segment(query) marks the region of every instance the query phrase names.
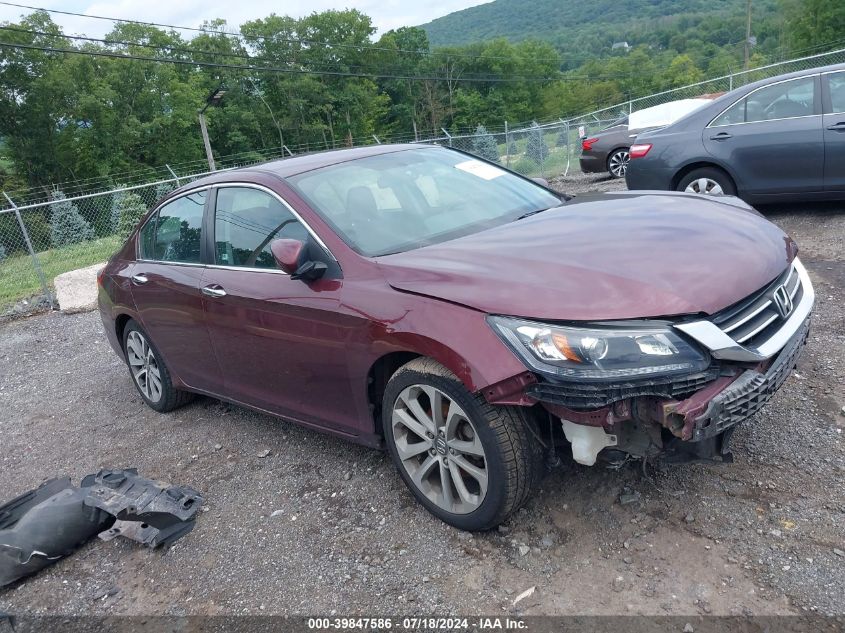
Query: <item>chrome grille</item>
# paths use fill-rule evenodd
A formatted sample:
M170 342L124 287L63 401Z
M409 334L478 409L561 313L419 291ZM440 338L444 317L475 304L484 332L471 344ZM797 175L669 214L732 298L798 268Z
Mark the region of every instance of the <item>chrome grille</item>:
M713 323L740 345L753 348L757 347L774 333L792 313L802 298L803 294L801 279L793 264L780 276L760 291L719 313L713 317Z

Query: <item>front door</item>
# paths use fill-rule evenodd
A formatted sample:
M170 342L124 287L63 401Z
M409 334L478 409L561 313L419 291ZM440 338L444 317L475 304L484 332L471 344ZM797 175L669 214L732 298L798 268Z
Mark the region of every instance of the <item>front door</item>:
M825 105L825 111L823 124L825 145L825 191L845 192L845 71L823 75L823 89Z
M152 216L141 230L139 259L132 265L131 276L132 295L143 327L174 375L188 386L198 390L216 393L222 388L222 376L216 360L205 321L200 284L205 267L203 263L203 211L208 192L204 190L187 194L168 203Z
M703 132L703 142L709 153L731 168L740 194L765 195L791 193L822 192L824 185L824 148L818 74L776 83L755 90L719 115Z
M218 188L215 203L213 254L216 265L209 267L202 279L206 317L217 357L223 372L226 397L293 419L350 433L360 432L358 412L354 408L348 371L345 342L350 328L359 326L358 320L338 314L342 281L337 273L312 282L294 280L277 268L270 246L272 240L285 238L303 241L326 258L331 258L314 240L305 226L278 197L262 189L240 186Z

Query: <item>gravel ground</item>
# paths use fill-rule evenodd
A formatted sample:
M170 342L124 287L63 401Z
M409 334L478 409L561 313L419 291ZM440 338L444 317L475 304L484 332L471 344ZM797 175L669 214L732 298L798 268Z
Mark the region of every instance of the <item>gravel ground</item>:
M138 467L141 474L195 487L208 498L194 531L168 551L149 551L128 541L92 542L51 568L0 593L0 611L36 614L427 614L651 614L655 615L845 613L845 453L843 439L845 392L845 215L841 206L804 205L763 211L798 240L818 293L814 330L798 370L762 413L735 433L733 465L683 466L645 474L635 465L616 471L582 467L567 459L545 479L542 489L506 526L482 536L462 533L435 520L411 499L386 455L206 398L166 416L153 413L138 398L125 368L106 343L98 315L45 314L0 325L0 497L11 498L58 474L79 477L102 467ZM623 183L579 175L553 183L568 192L618 189ZM514 598L533 586L537 590L514 606Z

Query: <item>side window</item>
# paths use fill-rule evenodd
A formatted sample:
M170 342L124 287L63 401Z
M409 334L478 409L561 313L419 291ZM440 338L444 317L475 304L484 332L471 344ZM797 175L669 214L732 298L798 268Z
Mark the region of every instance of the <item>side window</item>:
M203 210L208 192L200 191L179 198L165 205L159 210L154 243L153 255L152 259L169 262L194 263L201 263L200 253L201 249Z
M828 82L829 91L831 99L832 105L831 113L845 113L845 72L827 74L825 77Z
M286 238L307 241L308 233L306 229L286 207L273 196L260 190L244 187L228 187L218 189L215 213L215 244L216 264L223 265L256 268L276 268L276 262L269 247L273 240Z
M745 123L745 115L746 99L742 99L733 105L727 110L716 118L711 125L714 126L721 126L741 123Z
M746 122L753 122L813 115L815 111L814 106L814 77L807 77L775 84L758 90L747 97Z
M159 213L155 212L149 219L140 232L139 246L141 259L154 259L155 231Z

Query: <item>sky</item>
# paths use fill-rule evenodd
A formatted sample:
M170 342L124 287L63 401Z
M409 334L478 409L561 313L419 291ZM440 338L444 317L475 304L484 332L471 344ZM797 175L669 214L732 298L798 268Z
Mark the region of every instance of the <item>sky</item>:
M238 28L243 22L275 13L298 17L323 10L354 8L370 16L379 34L398 27L419 25L452 12L484 3L490 0L313 0L294 2L263 0L249 0L238 2L223 0L123 0L92 2L81 0L17 0L17 4L95 15L196 27L206 20L222 18L228 22L230 30ZM67 34L82 34L96 37L104 35L112 28L108 21L53 14L53 18ZM28 9L0 5L0 21L17 21L21 14L31 13Z

